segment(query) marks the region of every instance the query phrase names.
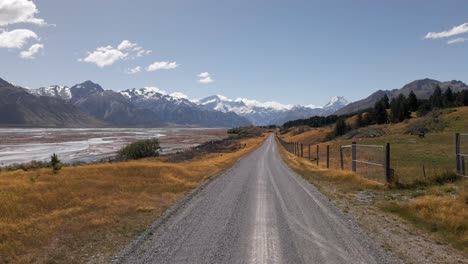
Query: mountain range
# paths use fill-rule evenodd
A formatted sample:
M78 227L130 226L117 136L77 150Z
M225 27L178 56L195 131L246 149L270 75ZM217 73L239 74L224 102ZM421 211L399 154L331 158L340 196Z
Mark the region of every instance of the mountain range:
M267 125L272 124L281 125L290 120L306 118L313 116L327 116L347 105L348 101L343 97L338 96L333 98L324 107L319 107L311 105L307 106L295 105L286 105L276 102L262 102L241 98L233 100L220 95L215 95L197 101L198 104L207 109L212 109L226 113L233 112L248 119L253 125Z
M462 90L468 89L468 86L464 83L460 81L456 80L448 81L443 82L431 79L427 79L416 80L412 82L407 84L400 89L386 90L379 90L365 98L351 103L346 106L341 108L334 112L334 114L338 115L354 113L373 107L375 103L386 95L391 99L396 97L401 94L408 96L411 91L413 91L419 99L428 99L433 93L436 87L439 86L443 92L450 87L453 92L458 92Z
M2 80L2 85L18 91L29 98L27 105L22 105L17 101L4 98L5 93L1 93L3 100L0 105L4 109L9 109L0 124L0 126L74 127L99 127L104 126L127 127L197 126L210 127L232 127L250 125L264 125L275 124L279 125L291 119L303 118L315 115L327 115L346 105L347 101L341 97L334 98L324 107L292 105L286 105L275 102L262 102L241 98L233 100L220 95L212 96L199 100L191 100L181 93L175 93L169 94L162 90L155 87L133 88L118 92L113 90L106 90L96 83L88 81L70 87L66 86L55 85L33 89L27 89L19 87ZM25 108L35 108L35 105L52 105L53 102L63 107L45 107L48 111L43 110L40 115L43 119L35 117L34 110L26 111ZM15 122L11 122L12 116L20 116ZM68 107L68 111L58 111L64 107ZM74 115L70 120L70 111L73 111Z

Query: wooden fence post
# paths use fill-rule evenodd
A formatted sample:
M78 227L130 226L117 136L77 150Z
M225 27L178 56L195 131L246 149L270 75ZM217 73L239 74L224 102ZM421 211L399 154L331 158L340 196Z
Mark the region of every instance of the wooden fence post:
M456 169L457 173L460 173L461 171L461 167L460 150L460 135L461 134L457 133L455 135L455 151L456 165Z
M330 157L330 147L328 144L326 147L326 164L327 170L330 166L329 167L330 163L329 165Z
M357 155L356 142L352 142L352 148L351 146L352 150L351 148L352 154L352 171L355 172L356 172L356 165Z
M343 153L343 149L341 145L340 147L340 157L341 169L344 170L344 164Z
M309 142L308 147L308 158L310 162L311 159L311 145Z
M463 155L460 160L461 173L462 175L466 175L465 166L465 158Z
M301 150L300 148L301 152L301 157L304 157L303 153L304 155L303 150L303 143L301 143L300 146Z
M317 143L316 156L316 165L319 166L319 161L320 157L319 152L319 146Z
M390 159L390 145L388 142L385 146L385 151L384 168L384 176L387 183L391 183L392 179L391 180L392 174L391 176Z

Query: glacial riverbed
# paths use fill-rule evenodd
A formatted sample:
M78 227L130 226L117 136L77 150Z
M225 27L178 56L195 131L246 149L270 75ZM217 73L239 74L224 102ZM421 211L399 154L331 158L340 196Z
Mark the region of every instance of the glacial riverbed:
M159 138L161 143L161 152L166 153L184 149L200 144L207 141L220 139L226 136L226 129L198 128L84 128L0 128L0 166L7 166L12 164L29 162L34 160L39 161L44 161L49 160L52 153L56 153L62 161L66 163L91 162L114 156L119 149L129 143L138 139L153 138Z

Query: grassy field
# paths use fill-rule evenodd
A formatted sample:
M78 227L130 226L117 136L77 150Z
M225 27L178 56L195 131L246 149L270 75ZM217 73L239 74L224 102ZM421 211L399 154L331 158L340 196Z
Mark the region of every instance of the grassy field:
M455 176L454 132L468 133L468 106L454 109L446 109L439 113L421 118L415 118L402 123L373 126L362 129L352 135L356 137L350 140L347 135L332 141L320 143L320 162L318 167L312 162L284 153L283 156L291 167L315 184L319 185L324 182L330 183L344 190L371 190L375 196L375 204L384 211L394 213L430 232L468 254L468 179ZM395 186L386 187L382 168L366 165L358 165L356 175L350 172L351 164L350 149L345 149L344 154L344 171L340 170L339 145L349 145L353 140L359 144L380 145L390 142L391 150L391 166L394 170L395 178L399 184ZM312 129L303 133L299 134L293 130L281 137L286 140L304 143L304 156L308 157L307 144L313 143L319 138L324 138L322 134L332 130L328 128ZM358 159L381 163L383 158L382 149L358 149ZM413 128L422 126L430 128L431 132L422 138L405 133ZM326 145L330 145L330 159L331 169L325 169L325 153ZM461 148L468 154L468 137ZM371 138L365 137L377 131L382 134ZM315 145L310 154L315 158ZM371 179L373 184L369 183Z
M265 137L241 140L244 147L232 153L215 153L202 156L190 161L174 163L166 162L157 159L70 167L65 167L57 174L53 174L50 169L27 171L0 172L0 263L81 263L89 261L108 262L110 256L144 230L168 208L203 181L233 165L240 157L252 151L264 141Z

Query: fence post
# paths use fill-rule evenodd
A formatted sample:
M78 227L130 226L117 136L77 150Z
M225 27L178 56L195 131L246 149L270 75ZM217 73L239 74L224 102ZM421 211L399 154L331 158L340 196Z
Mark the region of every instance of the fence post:
M465 158L463 155L460 160L461 172L462 175L466 175L465 166Z
M326 166L328 170L330 163L329 165L330 157L330 147L328 144L326 147Z
M461 134L457 133L455 135L455 151L456 165L456 169L457 173L459 173L461 172L461 168L460 151L460 135Z
M319 152L319 146L317 143L316 156L316 163L318 167L319 165L319 161L320 157Z
M301 157L305 156L302 154L304 154L303 151L303 143L300 144L301 148L300 146L301 150Z
M341 169L344 170L344 164L343 153L343 149L341 145L340 147L340 157Z
M311 159L311 145L309 142L308 147L308 158L310 162Z
M385 147L385 151L384 168L384 176L387 183L389 183L392 181L391 177L390 160L390 144L388 143L386 143Z
M356 142L352 142L352 171L355 172L356 172L356 163L357 157L356 159L357 154L356 147Z

